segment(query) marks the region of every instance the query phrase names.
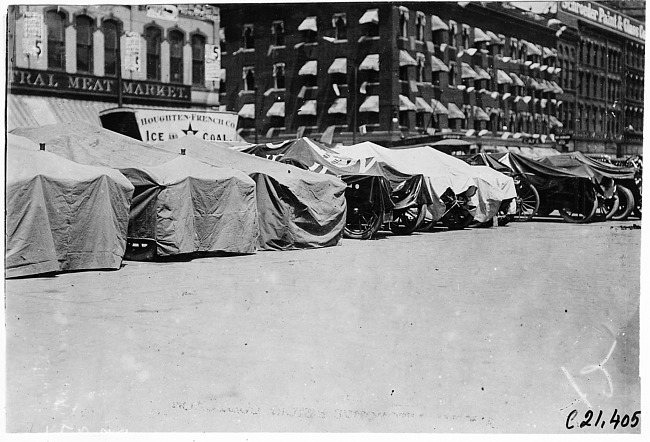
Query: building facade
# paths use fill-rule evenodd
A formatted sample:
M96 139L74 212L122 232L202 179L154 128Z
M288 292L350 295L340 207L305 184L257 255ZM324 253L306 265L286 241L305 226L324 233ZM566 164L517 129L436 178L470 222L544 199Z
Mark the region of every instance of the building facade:
M215 70L206 64L206 53L219 43L219 8L194 5L164 6L101 6L57 5L41 6L9 6L8 17L8 80L7 121L8 129L18 126L48 124L71 119L83 119L99 125L98 115L101 110L122 105L141 107L167 107L204 109L219 108L219 78L208 80L206 68Z

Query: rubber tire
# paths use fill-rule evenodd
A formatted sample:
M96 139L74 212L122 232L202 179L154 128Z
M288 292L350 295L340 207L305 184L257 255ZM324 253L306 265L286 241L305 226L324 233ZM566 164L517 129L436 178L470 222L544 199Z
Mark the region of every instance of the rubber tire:
M363 230L355 230L348 226L348 220L346 220L346 224L344 228L343 234L345 238L352 239L366 240L370 238L375 235L380 228L382 224L383 218L382 214L378 214L373 212L371 222L367 228Z
M610 199L606 202L612 205L609 207L605 206L605 201L598 199L598 206L597 211L595 216L600 220L610 220L615 214L618 210L619 206L619 197L618 192Z
M617 221L622 221L627 219L635 208L636 204L632 191L626 187L621 185L617 185L617 193L619 200L619 204L618 209L613 215L610 219Z
M409 235L418 229L423 222L425 217L426 212L426 208L425 204L420 206L413 206L406 209L400 210L400 212L405 212L413 210L418 210L418 212L414 222L409 223L405 225L401 225L395 222L394 221L390 223L390 231L396 235ZM395 214L395 210L393 214L393 219L395 219Z
M591 221L595 214L598 208L598 199L595 194L594 190L590 190L593 195L593 197L590 202L591 206L586 206L587 212L583 218L577 218L573 217L567 212L565 208L560 208L559 210L560 214L564 220L570 223L586 223Z

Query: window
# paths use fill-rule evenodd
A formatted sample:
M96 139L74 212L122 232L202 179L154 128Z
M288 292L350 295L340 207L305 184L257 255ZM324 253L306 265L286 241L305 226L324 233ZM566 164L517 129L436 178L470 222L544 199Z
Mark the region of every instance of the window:
M347 23L346 16L343 12L339 14L334 14L332 21L333 26L335 35L333 36L337 40L347 40Z
M66 60L65 55L65 16L62 12L48 11L46 15L48 54L48 68L53 69L65 69Z
M402 81L407 81L409 80L408 69L409 66L400 66L399 69L399 80Z
M183 83L183 51L184 35L181 31L175 30L169 31L170 59L170 82L175 83Z
M253 66L244 66L243 69L244 91L254 91L256 87L255 86L255 72Z
M462 49L466 49L470 47L470 27L466 25L462 25L461 40L461 47Z
M92 73L93 69L93 43L94 21L91 17L81 15L76 18L76 47L77 69L78 72Z
M424 40L424 31L426 23L426 17L424 13L420 11L418 11L416 15L416 38L419 42Z
M119 37L119 30L118 23L107 19L102 25L104 37L104 75L109 76L117 76L117 69Z
M404 38L408 38L408 28L409 12L407 8L405 7L400 6L399 8L400 14L399 22L400 32L400 36Z
M448 82L449 86L456 86L456 70L457 66L455 62L450 62L448 76Z
M161 51L162 31L156 27L149 27L145 29L146 51L147 75L147 79L160 81L161 77Z
M457 25L455 21L451 20L449 22L448 39L448 43L451 47L455 46L455 40L457 32Z
M205 37L196 34L191 37L192 59L192 85L204 85L205 81Z
M417 53L416 58L417 58L416 79L417 82L425 82L425 55L421 53Z
M511 59L515 60L518 59L519 52L518 51L518 43L517 39L511 38L510 39L510 47L509 45L510 50L510 54Z
M272 25L271 31L272 35L272 42L274 46L285 46L285 36L284 21L274 21Z
M242 36L242 48L247 49L254 49L254 27L252 24L244 25Z
M278 89L285 89L285 63L275 63L273 66L274 88Z

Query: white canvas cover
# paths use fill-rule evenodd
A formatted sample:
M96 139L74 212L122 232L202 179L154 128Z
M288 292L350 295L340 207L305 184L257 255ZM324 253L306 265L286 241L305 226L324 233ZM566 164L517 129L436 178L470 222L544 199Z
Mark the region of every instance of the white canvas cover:
M129 209L134 188L122 174L109 168L85 166L68 160L50 152L39 150L38 144L11 134L7 134L6 219L6 277L26 276L50 272L95 269L116 269L120 267L126 246Z

